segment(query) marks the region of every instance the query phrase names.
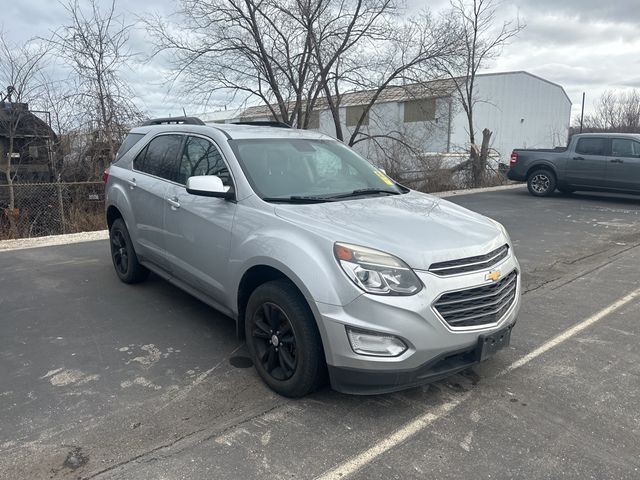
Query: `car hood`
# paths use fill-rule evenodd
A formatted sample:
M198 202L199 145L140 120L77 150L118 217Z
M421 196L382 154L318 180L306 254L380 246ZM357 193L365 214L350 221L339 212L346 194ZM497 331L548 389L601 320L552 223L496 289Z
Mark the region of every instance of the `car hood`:
M414 269L427 270L432 263L484 254L508 242L499 224L481 215L442 199L429 195L412 191L406 194L311 204L278 204L274 211L279 217L331 240L355 244L381 250L399 257Z

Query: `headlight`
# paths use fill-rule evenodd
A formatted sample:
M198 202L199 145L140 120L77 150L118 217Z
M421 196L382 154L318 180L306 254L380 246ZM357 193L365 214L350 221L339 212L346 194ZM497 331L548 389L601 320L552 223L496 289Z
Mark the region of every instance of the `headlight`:
M340 265L349 278L359 287L367 293L383 295L412 295L418 293L422 287L422 283L411 269L401 260L387 253L364 247L342 243L334 243L334 254Z

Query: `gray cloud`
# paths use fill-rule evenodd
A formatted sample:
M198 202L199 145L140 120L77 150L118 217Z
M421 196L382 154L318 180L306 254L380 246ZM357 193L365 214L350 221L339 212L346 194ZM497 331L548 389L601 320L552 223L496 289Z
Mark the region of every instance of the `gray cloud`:
M640 12L640 7L637 0L519 0L515 0L514 4L524 12L551 14L555 14L565 17L578 17L578 19L588 22L596 21L601 22L606 21L618 23L621 22L637 22ZM585 34L588 34L588 30L585 30Z
M594 101L607 89L627 88L637 86L640 73L640 38L637 34L640 23L640 17L630 14L639 9L638 0L618 0L601 5L601 0L564 0L560 1L542 0L517 0L508 10L509 15L517 14L526 22L526 27L516 39L504 50L503 54L492 67L493 70L527 70L564 86L573 103L574 117L579 111L583 91L587 94L586 111L590 110Z
M488 71L526 70L563 85L574 103L574 113L578 112L582 91L587 91L587 108L605 89L640 87L640 5L638 0L512 0L503 2L499 10L504 19L519 17L528 24L518 38L505 48L501 56L488 67ZM221 92L214 95L209 105L195 104L181 95L177 89L169 90L169 67L160 56L147 63L143 60L151 53L151 45L145 29L137 28L131 31L130 48L136 54L122 74L134 90L136 104L153 115L181 114L183 106L189 114L221 107L230 99ZM0 24L12 40L20 42L34 36L48 37L50 32L66 22L66 13L57 0L12 0L4 5ZM137 0L133 2L117 1L118 11L129 24L154 12L167 17L178 8L178 0ZM427 4L422 0L408 0L409 10L414 11L427 6L436 12L448 7L448 0L433 0ZM101 0L107 5L111 0Z
M586 43L606 43L616 41L631 42L636 40L638 36L638 25L630 23L598 22L586 22L575 17L554 15L531 15L526 18L527 25L521 36L522 39L530 43L556 47L585 44Z

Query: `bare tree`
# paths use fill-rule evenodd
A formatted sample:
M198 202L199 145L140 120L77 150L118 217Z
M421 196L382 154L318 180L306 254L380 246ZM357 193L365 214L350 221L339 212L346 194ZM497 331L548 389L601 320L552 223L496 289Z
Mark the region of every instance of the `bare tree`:
M73 78L68 78L53 80L46 77L41 102L43 109L49 113L51 129L57 134L51 146L51 166L52 176L56 179L66 181L84 181L93 176L95 168L85 150L75 156L82 162L69 163L69 158L72 153L72 146L77 143L77 138L87 133L83 125L86 120L86 113L82 108L78 108L77 96L78 86Z
M120 77L121 70L132 57L128 47L129 36L131 25L125 23L123 17L115 15L115 0L111 1L107 8L102 9L97 0L89 0L87 10L81 7L78 0L70 0L64 6L69 16L69 24L54 33L50 41L58 53L71 67L76 77L77 91L74 97L76 111L82 111L87 113L80 126L86 135L93 137L95 170L93 175L99 174L114 157L118 147L128 128L131 121L141 119L141 113L131 100L133 94L129 87Z
M490 138L492 133L487 127L482 130L482 143L480 147L476 144L476 134L474 122L474 108L479 101L476 90L476 77L479 71L500 53L503 47L507 44L525 27L518 19L499 23L498 14L501 4L499 0L451 0L451 16L459 21L459 34L463 42L463 54L440 64L442 69L452 81L459 101L466 115L469 140L469 147L472 185L481 185L486 168Z
M435 19L426 11L415 18L401 23L391 22L384 38L375 42L369 47L376 53L370 56L372 62L364 62L360 54L350 62L354 66L348 71L343 72L341 81L333 81L334 98L340 98L339 87L343 84L350 84L358 91L369 91L369 97L362 107L361 115L351 132L347 143L351 146L363 141L371 140L374 136L362 130L363 124L374 106L381 98L386 90L391 87L405 89L406 84L411 84L418 76L422 81L433 78L437 65L458 54L460 45L451 22L449 18ZM390 140L405 143L405 147L414 148L407 141L407 135L394 131L374 135L379 138L384 137ZM422 87L420 97L429 91L428 87ZM357 67L358 63L364 66Z
M301 26L308 32L319 85L315 96L310 98L307 106L309 111L313 109L318 96L322 95L332 116L336 137L340 140L345 140L340 119L340 109L341 91L348 87L349 79L356 77L366 68L366 50L369 46L372 52L377 52L373 44L387 40L392 30L389 19L398 13L399 8L396 0L341 0L336 2L326 1L311 2L307 0L298 0Z
M17 236L15 191L14 184L24 148L28 147L29 136L20 130L33 128L25 125L32 117L27 107L27 102L38 100L42 90L41 73L45 63L46 48L34 41L29 41L22 45L14 45L9 43L0 30L0 84L7 94L0 94L0 160L8 191L7 214L12 236ZM14 156L18 156L18 161L14 163ZM19 146L18 140L23 140Z
M313 111L325 107L331 112L337 138L351 145L363 140L368 134L361 128L372 107L389 86L403 84L410 71L454 51L456 42L446 21L436 21L427 14L408 20L401 19L397 0L182 0L180 30L158 17L146 22L148 30L155 38L158 53L167 52L175 70L173 80L181 81L186 90L207 103L218 90L229 92L232 100L238 93L246 99L257 98L263 103L273 118L299 128L307 128ZM357 126L347 133L343 129L340 117L341 100L344 91L369 89Z
M159 17L145 21L148 31L155 38L157 53L169 51L174 72L173 79L183 82L184 92L197 99L208 103L214 93L223 90L249 98L257 98L267 106L273 117L291 125L302 126L305 120L301 115L301 106L316 82L311 67L311 44L308 34L296 19L296 0L182 0L179 13L181 18L179 29Z
M609 90L603 93L596 103L594 113L585 117L584 124L586 131L601 132L640 133L640 88L627 91L617 91Z

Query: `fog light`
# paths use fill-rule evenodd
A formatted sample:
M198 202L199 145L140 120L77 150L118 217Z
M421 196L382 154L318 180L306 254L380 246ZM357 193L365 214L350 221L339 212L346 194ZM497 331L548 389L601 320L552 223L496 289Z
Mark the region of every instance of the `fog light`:
M347 333L352 348L354 352L362 355L395 357L405 352L408 348L402 340L394 336L367 331L351 329L347 327Z

